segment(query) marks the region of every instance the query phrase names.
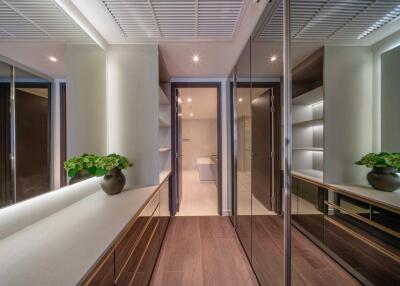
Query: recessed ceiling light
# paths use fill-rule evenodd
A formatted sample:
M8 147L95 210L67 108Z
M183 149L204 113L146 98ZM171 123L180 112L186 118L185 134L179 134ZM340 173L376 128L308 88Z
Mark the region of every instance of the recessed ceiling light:
M57 62L59 60L53 56L49 56L49 60L53 62Z
M199 55L195 54L195 56L194 54L192 58L193 62L198 63L200 59Z
M178 99L179 104L180 103L182 102L182 101L180 97Z
M277 60L277 56L274 55L270 57L270 61L273 62Z
M194 116L193 113L190 113L190 117L193 117Z
M190 98L188 98L187 101L188 102L190 103L191 101L192 103L192 99Z
M238 101L241 102L243 101L243 98L239 98Z
M183 116L183 113L178 113L178 116L181 117Z

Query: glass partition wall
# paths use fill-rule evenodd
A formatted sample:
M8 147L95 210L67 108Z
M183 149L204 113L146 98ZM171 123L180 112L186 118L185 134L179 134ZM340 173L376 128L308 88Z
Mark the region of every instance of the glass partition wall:
M244 48L232 72L231 96L232 132L232 218L236 231L261 285L400 285L400 245L400 186L398 158L400 142L398 138L399 131L400 17L400 1L293 1L272 1L267 6L251 37ZM283 105L284 60L291 65L290 100L291 129L288 138L292 146L289 151L291 208L284 214L283 179ZM290 58L284 59L284 38L290 36ZM284 246L284 237L290 238L290 253ZM290 15L285 16L283 3L290 5ZM290 25L290 35L284 32L284 20ZM357 162L366 154L371 154L364 160ZM288 231L284 233L284 226L287 222Z
M50 112L51 84L48 80L11 65L1 62L0 66L1 80L0 84L1 108L1 200L0 208L44 193L50 190Z

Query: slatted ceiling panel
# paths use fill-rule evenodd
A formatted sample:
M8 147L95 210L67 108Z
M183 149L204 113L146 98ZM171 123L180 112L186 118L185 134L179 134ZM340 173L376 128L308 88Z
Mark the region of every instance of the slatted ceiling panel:
M51 40L57 40L72 43L93 43L89 36L54 2L50 0L0 0L0 39L10 39Z
M400 0L299 0L292 0L292 38L302 40L354 40L359 38L361 34L387 14L400 5ZM267 41L282 40L283 18L283 7L281 3L267 23L258 34L258 40ZM386 21L385 24L393 20L400 15L400 8L398 13Z
M158 1L152 0L151 4L154 11L156 22L158 25L162 37L189 37L195 35L196 31L196 0L167 1L157 0Z
M222 38L231 39L235 31L244 4L247 0L140 0L101 0L106 8L127 38L142 37L176 38L183 37L187 39L200 39L217 37Z
M199 0L198 5L198 35L200 36L211 37L215 36L220 37L232 37L234 33L240 14L243 3L243 0L211 1L212 0Z
M102 1L107 9L121 29L125 37L158 37L160 34L156 23L154 17L152 8L149 1L145 0L133 0L129 1L111 0Z

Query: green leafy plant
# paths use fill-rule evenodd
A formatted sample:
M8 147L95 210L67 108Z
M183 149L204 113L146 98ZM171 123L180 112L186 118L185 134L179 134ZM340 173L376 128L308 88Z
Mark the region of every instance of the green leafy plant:
M87 169L90 174L94 175L96 171L97 167L96 169L95 163L99 156L92 154L85 154L87 153L83 154L83 155L71 158L68 160L64 162L64 169L68 172L68 176L71 177L75 176L78 172Z
M367 154L364 156L359 161L355 162L355 164L360 165L364 165L369 168L378 167L392 167L396 169L396 170L400 172L400 153L392 153L382 152L380 153L371 153Z
M111 155L98 157L95 162L96 172L95 170L95 175L98 176L103 176L108 172L115 168L122 170L132 166L132 165L127 158L121 155L115 154L109 154Z

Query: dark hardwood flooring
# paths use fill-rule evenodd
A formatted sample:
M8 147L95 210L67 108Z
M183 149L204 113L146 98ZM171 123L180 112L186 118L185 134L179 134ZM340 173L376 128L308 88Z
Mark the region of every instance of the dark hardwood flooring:
M259 285L252 269L228 217L172 217L157 264L153 274L151 285L158 286L202 285L209 286L215 285L244 286ZM321 250L294 228L292 234L292 280L293 285L336 285L345 286L360 285L356 280ZM253 216L252 225L249 229L253 229L251 252L251 257L254 268L257 272L261 285L282 286L283 268L283 237L282 218L278 216Z
M151 285L158 286L186 286L190 285L225 286L252 286L258 285L257 281L230 222L227 217L216 217L173 217L168 228L164 243L155 269L153 275Z

